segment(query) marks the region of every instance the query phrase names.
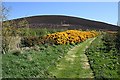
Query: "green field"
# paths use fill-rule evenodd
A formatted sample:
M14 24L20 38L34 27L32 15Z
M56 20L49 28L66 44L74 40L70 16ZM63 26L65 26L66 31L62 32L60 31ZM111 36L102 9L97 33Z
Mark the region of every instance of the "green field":
M27 31L27 29L22 30L21 28L22 32L19 37L22 37L23 41L20 45L18 49L12 51L10 47L11 46L4 45L5 54L2 54L2 77L5 78L98 78L102 79L107 78L118 78L120 73L119 72L119 67L117 66L120 66L118 58L119 58L119 42L119 32L116 34L112 34L104 32L100 32L98 36L86 39L87 40L78 43L62 44L56 44L50 41L45 41L47 42L42 43L42 37L52 33L64 31L65 30L58 30L38 29L29 29L29 31ZM6 44L8 37L7 36L5 37L6 43L4 40L4 44ZM74 36L73 39L77 39ZM13 38L13 34L12 37L10 38ZM17 39L14 40L17 41Z

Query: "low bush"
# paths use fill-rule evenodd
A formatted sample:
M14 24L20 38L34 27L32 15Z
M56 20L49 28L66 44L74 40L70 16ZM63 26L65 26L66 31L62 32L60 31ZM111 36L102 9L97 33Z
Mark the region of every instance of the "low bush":
M2 32L2 53L5 54L11 50L12 50L16 48L20 48L17 46L20 42L20 36L21 32L20 29L16 28L15 25L17 25L13 22L5 22L3 23Z
M72 44L82 42L89 38L90 38L94 37L98 35L98 32L94 31L84 31L72 30L68 30L63 32L58 32L51 34L47 34L49 35L45 36L45 41L52 41L56 44Z
M106 52L108 52L113 48L115 47L115 42L116 36L112 34L107 33L105 34L104 35L102 39L102 41L104 45L106 48L105 47Z
M41 43L41 37L33 36L29 36L27 37L23 37L21 40L21 47L31 47L37 45Z
M112 40L116 38L112 36L110 34L108 38L108 34L104 34L106 35L100 36L94 40L90 47L86 50L86 54L88 58L92 69L94 73L95 78L101 78L99 79L108 78L119 78L118 70L118 66L120 65L118 61L118 54L116 49L114 45L116 43L112 42L114 41Z
M116 47L118 51L119 55L120 53L120 27L119 30L118 30L115 42L116 42Z

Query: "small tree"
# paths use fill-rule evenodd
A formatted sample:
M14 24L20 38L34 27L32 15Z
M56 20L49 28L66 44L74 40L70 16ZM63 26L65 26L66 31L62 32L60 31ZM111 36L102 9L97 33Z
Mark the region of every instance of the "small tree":
M6 54L4 53L6 53L12 49L12 46L16 46L16 41L21 41L18 39L20 39L19 35L21 34L21 30L20 32L19 28L15 27L16 25L14 21L7 21L2 23L4 24L1 26L3 26L2 31L2 53Z
M28 36L29 36L29 32L30 34L29 29L29 24L27 20L27 19L24 18L24 19L19 22L18 21L18 26L22 28L23 29L22 32L23 33L22 36L25 36L23 35Z
M8 11L9 11L8 8L3 5L2 10L2 22L3 20L2 25L2 53L5 54L6 53L13 48L13 46L17 45L14 43L19 40L19 37L18 37L20 33L20 31L17 27L16 29L17 24L13 21L7 21Z
M1 7L1 12L2 10L1 14L1 18L2 26L1 25L2 30L1 34L2 38L2 53L4 53L5 54L8 49L8 45L7 47L8 43L6 43L6 41L5 37L7 34L6 35L7 31L7 29L6 31L2 29L5 29L4 26L3 21L7 20L7 16L8 16L9 9L3 5ZM6 23L6 25L9 25L9 23Z
M28 22L25 18L19 22L18 25L21 27L26 28L24 27L28 26Z
M1 12L2 17L2 21L4 21L8 19L6 18L10 15L8 13L10 12L10 8L5 6L6 5L2 4L2 9L1 7L2 13Z

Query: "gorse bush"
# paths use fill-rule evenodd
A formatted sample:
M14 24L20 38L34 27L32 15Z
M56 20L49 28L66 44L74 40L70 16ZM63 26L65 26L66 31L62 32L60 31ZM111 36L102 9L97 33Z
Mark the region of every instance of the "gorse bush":
M55 44L72 44L82 42L89 38L90 38L94 37L98 35L98 32L94 31L86 31L88 32L84 31L72 30L68 30L63 32L58 32L46 35L47 36L27 36L22 38L21 43L23 47L31 47L36 45L45 44L46 44L46 43L51 45L52 43L52 45Z
M73 30L69 30L62 32L58 32L51 34L49 34L43 38L47 41L52 41L56 44L72 44L82 42L89 38L90 38L94 37L98 35L98 32L94 31L84 31Z
M29 36L27 37L28 36L24 37L21 39L21 47L30 47L41 44L41 38L36 36Z

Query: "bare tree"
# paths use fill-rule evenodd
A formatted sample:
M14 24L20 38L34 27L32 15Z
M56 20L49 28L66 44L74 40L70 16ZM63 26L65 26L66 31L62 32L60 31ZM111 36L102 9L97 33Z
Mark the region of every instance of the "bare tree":
M10 9L10 7L6 7L4 3L3 5L2 3L1 8L2 14L1 12L2 21L8 20L7 19L9 15Z

